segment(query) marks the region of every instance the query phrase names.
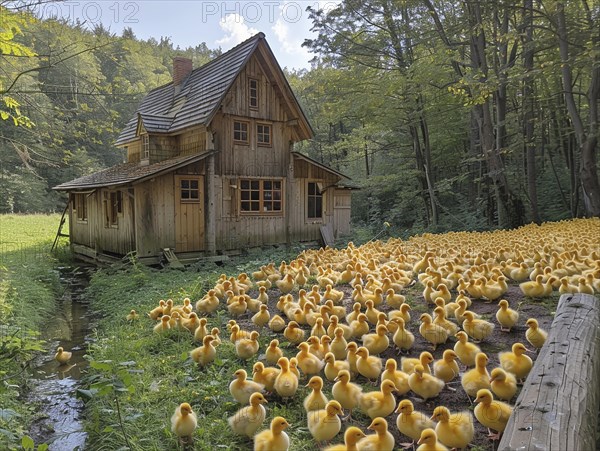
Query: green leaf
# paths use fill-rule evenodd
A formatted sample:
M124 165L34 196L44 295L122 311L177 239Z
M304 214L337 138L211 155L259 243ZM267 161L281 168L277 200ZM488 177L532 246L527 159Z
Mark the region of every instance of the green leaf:
M35 446L35 444L32 438L26 435L22 437L21 441L21 445L23 449L28 450L33 450Z

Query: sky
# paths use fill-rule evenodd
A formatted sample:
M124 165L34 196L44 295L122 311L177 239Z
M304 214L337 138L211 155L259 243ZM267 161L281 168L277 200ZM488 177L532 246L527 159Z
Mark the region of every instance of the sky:
M314 56L306 48L300 47L304 39L314 36L310 29L312 25L306 8L310 6L328 10L339 4L341 0L275 1L266 0L248 1L147 0L127 1L103 0L85 1L76 0L57 3L48 3L39 5L41 17L58 17L70 20L77 18L92 26L100 22L113 33L120 35L124 28L131 27L137 37L143 39L169 37L174 46L184 48L205 42L210 49L221 48L224 52L258 32L263 32L280 65L292 69L310 68L309 60Z

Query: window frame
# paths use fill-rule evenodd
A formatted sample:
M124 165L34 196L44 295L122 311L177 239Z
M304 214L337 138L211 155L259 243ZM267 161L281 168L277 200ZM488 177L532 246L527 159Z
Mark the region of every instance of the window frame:
M179 199L181 203L192 204L201 204L200 193L201 193L200 180L197 178L180 178L178 187L179 191ZM187 192L189 196L184 198L183 193ZM186 187L183 186L184 182L188 182L188 186ZM191 196L195 191L196 197ZM195 188L191 185L196 184Z
M141 136L142 140L141 147L142 159L145 159L143 160L149 159L150 155L150 146L149 137L148 133L143 133Z
M233 120L233 126L232 133L233 131L232 137L235 144L249 145L250 141L250 123L249 121L239 120L235 119L237 120ZM236 130L236 124L245 125L246 129L245 131L246 133L246 140L236 139L236 132L243 133L243 130Z
M103 192L103 203L104 225L105 228L118 228L119 222L119 217L123 217L123 198L121 190L107 190Z
M266 147L272 147L273 128L272 124L257 122L256 125L256 142L257 146ZM268 142L263 141L259 141L259 136L268 136L269 140ZM259 127L263 127L263 132L259 132ZM268 134L264 132L265 128L268 129Z
M316 180L308 180L306 186L306 221L315 223L316 222L322 222L324 215L325 211L324 206L324 191L319 190L319 183L323 183ZM312 198L316 200L320 198L321 210L321 215L312 217L310 215L310 204L309 200ZM310 185L314 185L316 190L318 190L320 194L310 194Z
M285 196L284 185L284 180L281 178L267 178L246 177L238 179L238 210L240 215L247 216L283 216L285 207L284 200ZM259 208L255 210L244 210L242 206L243 202L248 202L250 207L255 202ZM280 207L278 210L273 209L278 202ZM253 198L252 193L258 193L257 198ZM243 192L249 192L249 196L244 196ZM270 203L272 209L265 210ZM248 183L248 188L243 187L246 182ZM269 183L271 188L266 187ZM267 197L266 193L270 193Z
M248 109L256 111L259 109L259 79L248 77ZM253 100L255 101L255 105L251 105ZM255 87L251 87L253 83L255 83ZM254 90L254 95L252 94Z
M83 223L87 224L88 220L87 195L84 193L74 193L73 202L73 209L75 212L75 218L77 223Z

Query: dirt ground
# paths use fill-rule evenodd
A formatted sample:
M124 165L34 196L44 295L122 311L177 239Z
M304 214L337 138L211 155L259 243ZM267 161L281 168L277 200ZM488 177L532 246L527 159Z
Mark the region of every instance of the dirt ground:
M502 298L508 300L511 308L518 310L520 315L518 325L509 333L501 331L494 314L498 309L497 302L474 301L470 309L496 325L493 334L479 345L482 351L488 355L489 361L487 368L489 372L499 365L498 352L509 351L515 342L521 342L531 348L525 337L525 323L528 318L536 318L541 328L549 330L558 299L538 301L524 297L518 286L511 286ZM460 383L460 377L454 380L452 385L457 391L444 389L438 397L431 399L426 403L416 397L410 392L403 396L397 396L397 401L408 398L414 403L415 409L431 415L435 407L442 405L454 412L474 409ZM408 356L417 358L422 351L431 351L431 345L423 339L418 330L420 324L419 317L422 312L432 312L431 303L428 307L421 293L422 288L418 285L402 293L413 308L411 312L411 321L407 328L415 335L415 343ZM497 450L498 441L492 442L487 438L488 430L475 419L475 435L471 445L475 450ZM400 449L398 444L412 441L411 439L399 433L396 424L397 413L394 413L386 418L390 431L396 439L396 448ZM277 313L287 321L285 315L277 310L276 304L281 294L277 288L268 289L269 301L269 310L272 316ZM366 429L370 422L369 418L358 412L352 416L358 420L352 424L369 433ZM452 336L446 344L439 346L432 354L436 360L441 358L444 350L453 348L455 340ZM348 286L338 286L337 289L345 292L344 304L349 313L353 303L350 296L352 288ZM250 318L252 314L246 314L237 321L243 329L250 330L256 329ZM397 359L399 368L401 356L398 356L393 346L380 355L384 362L389 358ZM282 335L263 330L263 335L269 335L269 340L277 337L281 343L285 341ZM285 356L292 357L298 352L294 345L284 349ZM330 399L332 383L323 378L325 383L323 391ZM378 389L378 385L371 388L361 378L353 382L361 383L366 391ZM382 305L377 308L382 311L388 311L389 307ZM253 289L249 294L253 298L259 293ZM527 353L535 361L536 353ZM269 402L277 403L277 398L270 398ZM520 389L511 403L516 402ZM303 327L310 333L308 326ZM464 367L459 363L462 372Z

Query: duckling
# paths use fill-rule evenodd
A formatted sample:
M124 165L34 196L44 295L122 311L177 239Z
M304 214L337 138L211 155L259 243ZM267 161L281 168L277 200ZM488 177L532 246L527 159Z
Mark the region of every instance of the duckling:
M323 298L327 300L331 300L335 303L340 303L344 297L344 293L341 291L332 288L332 285L328 284L326 287L326 290L324 294L323 293Z
M464 322L465 318L464 314L467 310L467 304L466 300L462 299L457 302L458 308L454 311L454 315L458 323L461 324ZM480 315L477 314L473 312L472 311L474 318L479 319Z
M168 315L162 315L164 316L160 317L160 321L154 326L153 330L155 333L159 333L164 332L171 329L170 323L171 317Z
M331 343L331 351L334 355L337 360L341 360L346 359L347 353L346 349L347 345L347 342L344 336L344 332L341 327L337 327L334 332L334 337Z
M446 319L446 312L443 307L438 306L434 310L435 319L433 320L433 324L443 327L447 331L449 336L456 334L460 329L457 325L450 321Z
M517 382L515 377L513 374L506 372L501 368L494 368L490 374L490 379L491 389L497 398L507 401L509 401L515 396L517 389Z
M237 324L233 324L231 327L230 341L235 344L238 340L249 338L250 338L251 333L250 332L245 330L241 330L240 326Z
M397 369L397 363L395 359L391 358L386 361L385 365L385 369L381 375L381 380L391 380L396 387L396 391L401 395L403 395L410 391L410 388L408 384L408 379L409 375Z
M454 449L461 449L466 448L474 436L474 430L473 415L468 411L464 411L457 413L451 414L447 408L443 406L439 406L434 409L431 419L437 422L435 430L439 441L443 444Z
M432 279L428 280L427 279L424 290L422 294L427 304L432 303L433 303L433 300L431 296L434 291L436 291L433 285L434 285L434 283Z
M537 275L535 281L529 281L520 283L519 287L524 295L528 297L542 297L544 294L543 275Z
M564 294L577 293L578 291L578 286L570 283L568 277L565 276L560 279L560 284L558 290L561 295Z
M359 374L360 374L371 381L375 381L379 376L382 371L382 362L380 358L375 356L370 356L367 348L363 347L359 347L356 352L357 358L356 366Z
M335 338L335 329L339 327L342 331L344 340L349 340L351 337L352 331L349 325L343 324L339 322L339 316L335 315L330 315L330 323L327 329L327 333L330 337Z
M498 303L499 309L496 313L496 318L501 326L500 330L504 332L510 332L510 329L517 323L519 316L518 312L510 308L508 301L503 299Z
M283 351L279 347L279 342L277 339L273 339L269 344L265 352L265 357L267 362L271 365L275 365L280 357L283 357Z
M426 313L423 313L420 318L422 322L418 330L425 340L432 344L434 351L438 345L446 342L448 338L448 331L444 328L438 325L434 324L430 315Z
M294 277L290 274L286 274L281 280L277 280L275 283L279 290L284 294L290 293L293 289L295 285Z
M358 345L354 342L349 342L346 348L347 355L346 358L350 366L350 370L353 376L358 374L358 370L356 365L357 363L358 357L356 353L358 349Z
M201 322L196 313L195 312L191 312L188 318L182 320L182 324L184 328L188 330L195 335L195 330L200 326Z
M352 311L345 317L347 324L351 324L353 321L357 320L359 314L361 314L361 309L362 307L360 303L356 302L355 302L352 307Z
M357 443L357 451L391 451L394 449L395 441L394 437L388 430L388 423L383 417L376 417L367 428L376 432L363 438Z
M215 346L215 347L221 344L220 333L219 329L216 327L215 327L211 329L211 331L210 335L213 336L214 340L213 341L213 346Z
M380 311L375 308L373 300L370 299L365 302L366 309L364 314L367 316L367 321L372 324L375 325L377 322Z
M524 380L532 369L533 363L531 358L524 354L528 349L521 343L516 342L512 346L512 351L502 352L498 354L501 367L506 371L512 373L519 380Z
M229 385L229 390L232 395L240 404L244 405L248 403L251 395L255 392L262 392L264 389L264 385L255 382L247 379L247 374L245 370L239 369L234 374L235 378Z
M72 352L64 351L63 347L58 347L55 355L54 358L60 365L66 365L72 357Z
M337 377L340 371L345 370L349 371L350 367L349 363L344 360L336 360L334 355L332 352L328 352L325 356L324 360L325 364L324 371L326 378L330 381L334 381Z
M369 331L369 325L367 321L367 317L364 313L360 313L356 320L352 321L350 325L352 332L352 337L356 338L360 338Z
M423 368L425 373L431 374L431 369L429 365L434 362L433 356L429 351L424 351L420 353L419 358L415 358L403 357L401 360L401 367L402 371L409 375L414 372L414 367L420 364Z
M292 344L297 344L301 343L304 339L305 335L305 331L299 327L299 325L294 321L290 321L285 329L283 333L284 337Z
M448 451L448 448L440 443L438 441L436 433L433 429L426 429L422 431L422 432L417 444L420 445L415 451Z
M320 318L317 318L315 324L312 329L311 331L311 335L319 338L327 334L326 330L323 325L324 320L322 317L318 317Z
M431 291L430 296L430 303L434 303L435 299L439 297L443 299L445 303L451 302L450 301L452 297L452 296L448 288L445 284L439 284L436 290Z
M404 295L399 294L395 293L394 289L391 288L386 291L385 303L391 308L394 309L399 309L401 305L405 303L406 299Z
M263 404L269 403L260 392L255 392L250 397L249 401L250 405L240 409L232 416L228 418L228 422L234 434L243 435L251 438L265 420L266 414L266 410Z
M339 402L343 408L349 410L348 416L343 419L351 418L352 410L359 404L362 393L362 388L358 385L350 382L350 372L346 370L341 370L335 380L335 383L332 388L332 397Z
M300 351L296 354L296 358L298 361L298 365L301 370L304 374L309 375L318 374L324 366L326 364L324 362L313 354L309 352L309 345L305 342L301 342L297 347Z
M460 361L467 367L474 366L475 364L476 355L481 352L481 349L476 345L468 341L468 335L463 331L459 331L455 336L458 340L454 346L454 351L457 355Z
M282 317L278 315L274 315L269 321L268 324L269 328L274 332L281 332L286 326L285 322Z
M359 427L352 426L347 428L344 435L344 444L337 445L333 445L326 448L322 451L358 451L357 442L367 435L358 428Z
M131 322L135 321L139 319L139 314L135 311L137 310L132 309L128 315L126 316L126 320Z
M279 374L280 370L276 368L272 367L265 367L262 362L256 362L253 366L253 376L252 380L257 383L264 385L266 392L274 392L274 384L275 380Z
M285 357L281 357L277 363L281 370L274 383L274 388L280 397L285 398L289 398L295 395L298 387L298 376L290 370L290 361Z
M322 391L323 385L323 381L321 377L317 376L313 376L310 380L306 386L312 389L312 391L304 400L303 405L307 413L308 412L318 410L325 409L326 405L328 401L326 397Z
M428 416L418 411L415 411L413 404L410 400L406 399L400 401L395 413L399 413L396 420L397 427L401 434L407 436L414 441L411 443L404 443L403 446L408 447L413 446L415 440L419 440L421 436L422 431L426 429L433 429L435 425Z
M188 444L193 441L193 434L197 426L197 418L189 403L184 402L177 407L171 418L171 429L174 434L177 435L182 443Z
M368 349L370 354L377 355L385 351L389 346L389 339L386 335L388 331L387 327L384 325L379 325L376 329L376 333L363 335L362 338L363 346Z
M411 390L416 394L420 396L425 400L438 396L445 385L444 381L430 374L425 373L423 366L419 364L415 366L414 371L409 377L409 385Z
M313 411L308 415L308 428L311 434L318 444L325 441L329 441L339 433L341 429L341 421L338 415L343 413L340 403L334 400L329 401L324 409Z
M159 301L159 306L156 307L149 312L148 315L151 319L155 321L159 319L163 314L163 310L166 305L166 303L163 299Z
M314 336L310 336L307 341L309 345L309 352L314 355L319 359L321 360L323 359L325 354L322 345L321 347L321 343L320 339Z
M206 335L203 339L203 345L194 349L195 350L190 351L190 357L197 363L202 367L207 365L215 360L216 354L216 350L212 343L213 343L214 339L213 335Z
M284 430L291 425L281 416L277 416L271 421L270 428L259 433L254 436L254 451L288 451L290 443L289 437Z
M461 381L462 386L468 396L473 397L477 396L477 391L483 388L488 389L492 388L489 381L490 377L486 367L488 360L488 358L485 353L478 353L475 360L475 368L468 371L463 374Z
M393 336L393 341L397 348L399 352L406 352L411 349L414 343L415 339L414 335L410 331L405 328L405 323L403 319L398 317L390 320L391 323L395 323L398 327Z
M261 328L268 324L268 323L270 319L270 314L268 310L268 306L264 304L261 304L259 308L259 312L252 316L251 320L257 327Z
M233 302L229 305L227 307L228 310L230 315L234 317L238 317L245 313L247 309L247 303L245 297L239 296L236 301Z
M493 440L499 439L501 434L504 430L511 414L512 414L513 408L509 405L501 401L494 400L491 392L487 389L481 389L477 392L477 396L475 402L480 403L475 407L474 412L475 416L479 422L490 430L491 429L497 431L497 434L490 433L489 437Z
M396 399L393 394L397 390L393 381L389 380L382 380L380 387L380 391L374 391L366 393L363 393L359 401L359 405L362 411L366 413L371 419L378 417L385 417L391 414L396 409Z
M544 329L540 328L537 319L531 318L527 320L526 324L528 328L526 332L526 338L529 343L537 350L541 349L545 342L547 338L547 333Z
M442 359L435 361L433 365L433 372L435 376L447 383L452 381L456 377L459 375L459 369L455 359L459 358L453 350L447 349L444 350Z
M463 322L462 326L465 332L475 341L482 341L491 335L494 329L495 325L487 321L480 319L476 319L473 314L473 312L467 311L464 314L465 319Z

